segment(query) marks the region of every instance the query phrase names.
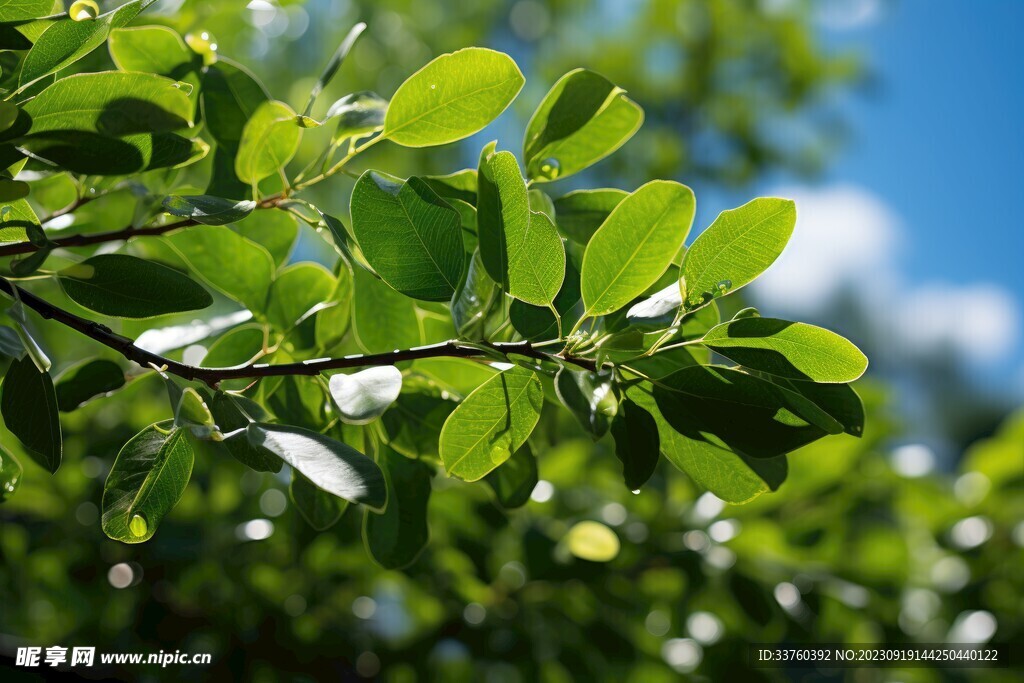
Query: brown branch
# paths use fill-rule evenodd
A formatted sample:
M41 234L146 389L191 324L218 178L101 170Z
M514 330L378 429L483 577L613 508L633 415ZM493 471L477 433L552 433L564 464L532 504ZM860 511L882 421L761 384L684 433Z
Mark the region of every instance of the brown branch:
M506 357L512 353L542 361L564 361L591 371L597 370L595 362L589 359L548 353L536 348L528 341L472 344L453 340L432 345L383 353L348 356L274 365L256 363L230 368L204 368L185 364L145 350L135 345L134 340L115 333L104 325L81 317L60 308L17 286L4 278L0 278L0 290L12 296L17 295L25 306L33 310L45 319L52 319L118 352L127 359L145 367L153 365L185 379L202 381L214 388L221 380L295 375L314 376L324 371L358 367L392 365L404 361L440 357L485 358L496 353Z

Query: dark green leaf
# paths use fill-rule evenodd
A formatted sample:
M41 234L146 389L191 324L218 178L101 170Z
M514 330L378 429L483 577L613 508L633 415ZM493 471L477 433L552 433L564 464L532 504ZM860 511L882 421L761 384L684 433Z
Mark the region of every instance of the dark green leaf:
M842 426L822 410L799 394L735 370L717 367L691 366L662 378L653 392L662 414L672 427L692 440L702 440L754 458L768 458L782 455L831 433L842 433Z
M618 405L618 412L611 424L611 431L615 441L615 453L622 463L625 484L630 490L637 491L649 479L655 470L659 458L660 444L657 424L654 418L648 411L629 399L625 399Z
M428 184L439 196L446 200L457 199L475 207L477 199L477 169L464 169L450 174L438 176L422 176L422 180Z
M625 91L617 87L599 74L581 68L567 73L553 86L532 117L527 127L524 142L524 156L529 177L538 182L545 182L575 174L610 154L623 145L640 128L644 117L643 110L625 95Z
M388 437L388 444L403 455L412 458L430 457L435 458L439 457L438 442L440 433L446 420L458 404L449 394L436 383L424 377L413 375L405 380L403 390L381 419Z
M226 434L247 428L251 421L262 421L268 418L266 411L258 404L243 397L218 392L209 405L212 414L222 433ZM282 460L266 449L251 445L244 432L225 439L222 444L234 458L254 470L260 472L279 472L282 467Z
M241 65L224 58L219 58L216 63L205 67L202 80L201 101L203 117L207 127L216 142L229 150L233 159L247 121L262 104L270 99L266 90L253 74Z
M61 411L68 412L74 410L84 403L98 396L115 391L125 385L125 373L117 363L104 359L96 359L76 366L63 373L58 378L55 386L58 407Z
M555 387L558 397L566 408L574 415L586 431L596 438L603 436L607 431L612 418L617 414L617 400L614 389L612 375L607 372L600 373L572 370L562 366L555 378Z
M339 498L319 488L296 469L292 469L292 477L289 489L290 496L296 508L309 525L318 531L326 530L336 524L348 507L348 501Z
M185 490L191 475L195 455L183 430L175 428L168 421L149 426L129 441L119 453L105 483L102 504L102 529L108 537L126 543L141 543L152 537L163 518L175 505Z
M528 444L524 444L511 458L487 475L485 481L490 485L496 496L498 502L504 509L514 509L526 504L538 482L538 472L536 460L530 449Z
M376 562L386 569L399 569L412 565L429 541L429 531L427 523L427 511L431 489L432 469L424 463L407 458L385 446L380 449L379 461L384 473L388 489L388 505L381 515L367 511L364 517L364 536L368 550Z
M846 433L859 438L863 435L865 419L865 412L863 403L854 389L849 384L819 384L801 381L790 381L778 378L771 378L786 388L797 392L804 396L840 423Z
M488 313L501 295L500 288L488 275L483 265L479 250L476 250L470 260L468 272L459 289L452 298L451 305L452 319L459 336L472 339L483 339Z
M376 509L383 509L387 502L387 490L381 470L374 461L348 445L312 431L290 426L253 423L247 427L247 435L251 444L271 451L304 475L319 488L348 501L363 504Z
M52 380L48 374L40 371L29 356L13 360L7 371L0 392L0 412L8 429L17 437L32 458L40 465L52 473L56 472L61 462L62 440L56 396Z
M585 246L615 208L630 194L625 191L617 189L575 190L555 200L554 204L558 227L570 240Z
M520 91L526 79L509 55L487 49L474 47L439 56L407 79L396 91L388 108L382 135L400 145L411 147L435 146L456 141L478 132L505 110Z
M105 315L128 318L146 318L164 314L201 309L212 305L212 297L199 285L178 271L160 264L121 254L101 254L59 271L58 280L69 297L81 306Z
M407 296L428 301L448 301L458 286L463 271L464 255L459 215L421 179L413 177L406 181L373 171L367 171L360 178L352 192L351 207L353 231L365 258L384 281Z
M509 317L514 328L525 338L533 342L545 341L557 338L559 330L556 319L549 308L531 305L515 299L511 304L509 310ZM580 302L580 274L572 260L567 258L565 277L561 288L554 302L555 308L563 319L563 326L571 327L571 323L567 319Z

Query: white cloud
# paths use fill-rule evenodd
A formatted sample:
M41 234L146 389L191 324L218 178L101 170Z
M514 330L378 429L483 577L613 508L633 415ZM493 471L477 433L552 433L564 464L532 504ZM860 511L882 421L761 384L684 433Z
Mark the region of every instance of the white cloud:
M839 293L850 292L863 306L877 326L874 332L896 341L902 353L920 354L949 349L978 364L992 364L1008 357L1020 341L1022 318L1020 301L1009 291L998 284L973 282L908 284L901 274L897 256L904 241L899 218L879 197L856 185L842 184L819 188L807 187L780 188L774 195L793 198L797 204L797 225L787 250L762 278L752 285L755 300L775 313L812 317L823 315Z
M770 194L795 199L797 206L797 224L792 238L781 258L754 284L756 297L773 310L819 312L846 286L854 284L859 288L881 290L892 284L893 258L898 246L898 221L886 205L866 190L852 185L843 184L823 188L785 187Z

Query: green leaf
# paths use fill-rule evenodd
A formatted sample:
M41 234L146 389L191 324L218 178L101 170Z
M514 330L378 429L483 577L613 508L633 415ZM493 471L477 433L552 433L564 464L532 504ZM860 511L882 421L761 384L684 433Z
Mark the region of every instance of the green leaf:
M638 491L654 472L659 459L660 445L657 423L651 413L627 398L619 404L617 413L611 425L611 431L614 438L616 455L623 465L623 473L626 486L632 491Z
M39 220L28 202L23 199L4 204L0 209L0 244L25 242L30 241L37 244L41 242L45 244L45 235L40 227Z
M383 352L418 346L423 343L420 323L413 301L385 284L361 268L356 268L354 272L355 294L353 302L353 331L358 345L367 353Z
M348 502L329 493L319 488L297 470L293 469L289 490L290 496L296 508L309 525L317 531L323 531L331 527L338 522L348 506Z
M525 229L519 223L507 227L512 229L507 233L509 266L509 293L517 299L537 306L549 306L553 304L561 289L566 273L566 256L562 240L550 218L546 214L531 211Z
M271 254L274 264L278 267L283 266L288 260L297 239L299 231L297 219L291 214L283 210L264 210L255 212L230 227L236 232L251 241L264 247Z
M267 301L270 284L274 277L275 265L269 253L259 245L247 240L227 227L210 226L185 229L166 236L164 240L183 258L193 272L213 288L237 301L259 315L267 310Z
M165 210L169 213L176 216L190 218L198 223L206 225L222 225L242 220L255 209L256 203L251 200L233 200L205 195L184 196L172 195L165 198L162 203Z
M843 383L855 380L866 371L868 360L858 348L841 336L828 330L804 323L797 323L771 318L750 317L726 322L710 330L703 338L703 344L714 351L748 368L785 378L823 383Z
M344 96L335 102L329 109L325 117L324 124L333 119L337 119L337 126L332 138L332 144L339 144L346 139L363 137L382 129L388 105L387 101L375 93L368 91L361 91Z
M217 424L224 435L240 430L244 431L221 441L222 446L238 461L258 472L280 472L283 463L275 454L263 448L252 445L246 437L244 430L252 421L263 421L269 417L265 410L258 404L244 397L231 395L218 391L209 404L210 410Z
M333 78L341 66L350 51L359 37L366 28L366 23L359 22L349 31L325 67L312 90L306 107L303 114L308 117L311 113L316 100L320 94Z
M31 190L29 184L25 182L0 178L0 203L10 203L24 198L28 196Z
M14 495L20 483L23 471L22 467L16 458L11 454L0 443L0 503L4 502Z
M208 349L199 366L209 368L225 368L246 365L262 358L267 340L263 326L258 324L249 324L234 328L216 340ZM243 389L254 381L250 378L241 378L233 380L224 380L219 383L220 389Z
M559 327L554 315L549 308L536 306L515 299L510 305L509 318L515 330L528 340L537 342L558 338ZM561 288L554 301L554 308L563 319L563 326L565 326L567 317L573 313L580 301L580 275L572 259L567 259L565 277Z
M3 22L18 22L27 20L31 20L48 15L53 5L53 0L0 0L0 16Z
M50 24L34 42L24 61L20 78L20 86L23 90L30 84L69 65L85 56L104 43L112 28L119 28L126 25L155 0L134 0L91 20L77 21L69 17L59 19Z
M454 325L459 336L466 338L483 338L485 330L488 314L500 296L501 289L488 275L482 261L479 250L475 250L471 258L467 275L460 287L453 296L450 306Z
M772 380L786 388L801 394L827 413L842 425L845 433L860 438L863 434L865 419L865 410L862 401L854 389L847 384L819 384L801 381L791 381L779 378L771 378Z
M787 470L786 455L764 459L751 459L737 454L730 450L701 439L691 439L674 429L663 416L649 391L636 386L626 391L627 395L655 419L662 454L676 467L685 473L699 485L727 502L737 504L748 502L768 491L777 489L785 479Z
M365 258L383 280L395 289L410 297L428 301L448 301L458 286L463 271L464 256L459 215L421 179L414 177L405 182L397 178L373 171L367 171L357 181L351 196L352 228Z
M560 401L577 419L583 428L597 439L607 433L609 425L617 410L617 402L612 382L613 378L609 372L595 373L573 370L562 366L555 377L555 390Z
M287 104L277 101L270 101L262 103L246 122L241 137L235 162L235 170L239 180L252 185L284 168L297 151L301 136L301 130L296 121L296 114Z
M429 531L427 523L427 511L431 489L432 469L422 462L407 458L385 446L380 449L379 460L388 486L388 505L381 515L367 511L364 517L363 533L368 551L376 562L386 569L399 569L412 565L429 542Z
M642 108L625 96L625 92L597 73L578 68L566 74L553 86L539 106L528 124L524 140L524 153L528 176L538 182L545 182L575 174L614 152L633 136L642 124L644 117Z
M642 186L617 205L587 245L581 270L581 290L587 316L604 315L618 310L653 285L667 269L682 245L691 226L695 210L695 199L689 187L670 181L652 181Z
M145 26L116 29L110 32L108 47L112 60L120 71L153 73L169 77L179 81L183 80L195 69L196 55L189 49L176 31L163 26Z
M12 361L6 373L0 392L0 412L8 429L17 437L31 457L40 465L52 473L56 472L61 462L62 440L56 396L52 380L48 373L40 372L29 355Z
M382 135L395 143L409 147L426 147L454 142L478 132L505 110L520 91L525 80L517 65L508 55L488 49L474 47L439 56L410 77L395 92L387 111Z
M672 427L692 440L702 440L753 458L769 458L785 454L829 434L841 433L843 429L839 423L803 396L766 381L735 370L718 367L690 366L660 379L654 390L654 395L662 414Z
M247 437L252 445L269 450L304 475L314 484L327 492L351 502L364 504L372 508L383 509L387 501L386 485L380 469L374 461L346 444L312 431L290 426L253 423L247 427Z
M307 262L291 264L281 271L271 285L267 307L267 315L269 322L281 331L289 331L330 298L336 286L335 277L325 268L318 264Z
M734 292L752 281L771 265L782 252L791 236L796 220L795 204L791 200L772 198L758 198L736 209L723 211L687 250L682 265L680 286L684 292L687 309L692 309L706 304L717 296Z
M344 423L358 425L367 424L379 418L398 397L402 387L402 372L393 366L372 367L349 375L341 373L330 376L329 384L330 392L339 413L340 418Z
M271 98L264 87L253 74L241 65L219 56L217 62L204 68L200 101L204 120L207 128L216 142L230 150L230 155L233 159L246 123L259 107Z
M5 356L16 359L24 357L26 350L23 344L19 333L12 328L7 326L0 326L0 356Z
M344 259L339 259L335 267L336 277L335 289L328 302L329 306L317 313L316 317L314 335L315 343L317 348L326 351L331 349L343 340L349 328L351 320L354 280L352 269Z
M517 163L513 173L508 173L507 157L502 157L507 163L497 160L493 165L491 161L495 156L496 141L484 146L480 154L477 178L478 189L476 194L478 246L483 264L489 276L506 291L508 287L508 255L505 225L507 221L527 221L529 214L529 204L525 183L519 172Z
M523 506L529 501L531 494L538 482L538 471L536 459L532 453L528 444L524 444L521 448L516 451L511 458L487 475L485 480L495 493L498 502L504 509L513 509Z
M58 407L61 412L70 412L93 398L115 391L125 385L125 373L117 363L104 359L95 359L76 366L64 372L58 377L55 388Z
M126 175L159 168L178 168L187 166L205 157L210 147L201 140L190 140L171 133L151 134L138 134L117 138L82 131L52 131L24 139L22 146L34 155L63 169L77 173L99 175Z
M512 454L524 444L538 422L543 401L543 391L540 381L532 371L516 366L495 375L472 392L446 420L440 436L440 456L448 474L467 481L476 481L510 458Z
M446 200L457 199L475 207L477 201L478 173L477 169L464 169L446 175L434 176L421 176L422 180L428 184L439 196Z
M167 421L149 426L130 440L119 453L105 483L102 502L102 529L108 537L126 543L141 543L152 537L163 518L179 500L189 482L194 462L194 454L183 430L175 428Z
M445 421L457 405L450 394L431 379L413 374L407 378L397 399L383 415L382 422L388 437L388 444L403 455L412 458L439 458L438 438Z
M109 71L105 72L73 75L58 81L44 90L24 106L23 112L31 118L30 136L53 131L86 131L108 136L118 136L145 133L167 133L189 128L193 121L193 105L186 94L173 80L150 74Z
M207 291L186 276L167 266L123 254L101 254L57 272L59 281L68 297L85 308L108 316L128 318L147 318L165 314L202 309L212 305L213 299Z

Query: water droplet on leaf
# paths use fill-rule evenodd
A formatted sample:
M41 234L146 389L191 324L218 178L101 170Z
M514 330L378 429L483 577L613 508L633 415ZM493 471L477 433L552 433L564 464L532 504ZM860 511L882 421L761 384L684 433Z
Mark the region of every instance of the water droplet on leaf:
M539 169L541 176L547 179L554 179L558 177L560 173L560 162L555 158L546 158L541 163Z
M216 40L213 35L206 31L197 33L188 33L185 37L185 42L193 51L202 56L204 65L211 65L217 61L217 53L218 46Z
M133 515L130 521L129 529L134 536L139 537L145 536L148 531L148 524L144 515L140 513Z
M78 0L71 5L68 12L69 16L75 21L86 21L95 19L99 14L99 8L97 3L93 0Z

